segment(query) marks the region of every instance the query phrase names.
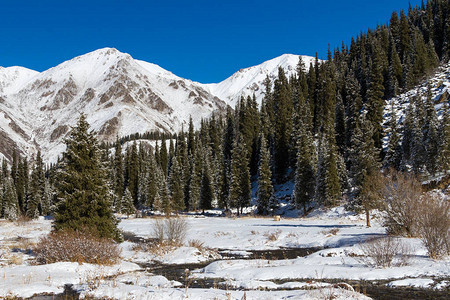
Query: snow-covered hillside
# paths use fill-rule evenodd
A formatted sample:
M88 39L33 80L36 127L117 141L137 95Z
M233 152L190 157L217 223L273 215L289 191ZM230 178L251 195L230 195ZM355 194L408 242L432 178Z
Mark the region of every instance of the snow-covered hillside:
M391 110L393 105L393 111L397 119L400 126L402 125L405 118L407 109L409 106L412 98L419 96L424 102L426 98L428 85L430 85L432 94L432 98L435 104L435 108L437 112L438 118L442 117L444 105L450 101L450 62L445 65L439 67L435 74L429 78L420 85L408 91L390 99L386 103L384 111L384 123L386 130L390 130L387 125L391 119ZM383 143L385 148L388 144L389 140L389 134L387 133Z
M240 98L242 96L246 97L246 96L255 94L258 103L260 103L264 95L264 89L263 82L267 76L273 81L278 77L278 71L279 67L283 68L287 76L293 75L296 71L297 66L299 62L299 55L285 54L265 62L259 65L240 70L228 78L221 82L216 84L210 84L206 85L211 93L224 100L233 107ZM307 70L309 71L310 63L314 63L315 58L308 56L301 56Z
M8 94L13 93L29 81L35 76L40 73L39 72L25 68L21 67L13 66L15 67L10 67L6 68L0 67L0 94Z
M4 136L11 139L9 147L0 147L9 153L15 143L22 154L30 154L30 144L35 148L42 148L45 161L54 161L64 148L61 142L81 113L85 113L92 128L98 133L101 140L111 141L116 137L156 130L171 132L179 131L188 121L190 116L194 118L194 123L198 125L201 119L209 117L213 111L224 111L226 103L205 90L200 84L178 77L156 65L134 59L129 55L110 48L105 48L80 56L41 73L19 68L9 68L0 70L1 100L0 111L4 114L1 128ZM15 124L11 130L11 123Z

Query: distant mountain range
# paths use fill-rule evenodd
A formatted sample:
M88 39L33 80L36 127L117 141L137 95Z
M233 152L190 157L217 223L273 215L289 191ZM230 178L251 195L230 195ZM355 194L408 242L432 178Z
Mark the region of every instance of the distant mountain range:
M14 148L22 155L32 156L40 149L46 162L54 162L65 147L62 142L81 113L86 114L87 119L102 141L110 141L122 136L156 130L167 132L177 132L186 126L191 115L195 125L199 125L201 119L209 117L213 112L222 113L229 104L233 108L240 97L255 94L259 103L263 97L263 80L268 76L272 81L276 79L279 67L283 68L288 76L294 73L299 60L299 55L285 54L256 66L240 70L220 83L214 84L203 84L179 77L155 64L133 59L130 55L111 48L104 48L72 59L41 73L21 67L0 68L0 154L9 159ZM302 56L307 69L314 58L307 56Z

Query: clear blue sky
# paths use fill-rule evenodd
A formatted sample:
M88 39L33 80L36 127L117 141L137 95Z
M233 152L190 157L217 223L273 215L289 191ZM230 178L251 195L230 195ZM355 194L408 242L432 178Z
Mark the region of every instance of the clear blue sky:
M313 55L318 51L319 57L325 57L329 43L333 48L341 45L342 41L349 43L351 37L370 28L375 28L378 23L387 23L393 10L408 9L409 2L413 5L421 4L421 0L339 0L307 0L239 0L193 0L189 1L171 0L89 0L41 0L37 1L9 0L0 0L0 67L19 65L39 71L45 70L73 57L104 47L113 47L130 54L135 58L155 63L179 76L201 82L219 82L241 68L252 66L285 53Z

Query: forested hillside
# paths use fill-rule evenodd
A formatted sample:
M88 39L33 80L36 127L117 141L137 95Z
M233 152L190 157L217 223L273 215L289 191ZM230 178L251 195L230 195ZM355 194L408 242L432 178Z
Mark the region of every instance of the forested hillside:
M307 69L300 57L295 76L286 77L284 70L280 68L278 76L273 85L268 78L262 88L266 91L259 107L255 97L242 98L234 108L228 107L225 115L216 115L202 121L200 128L194 128L192 120L186 129L169 140L158 141L156 147L148 147L140 137L125 150L119 137L113 148L105 147L103 157L105 167L109 169L110 202L116 212L133 213L133 207L163 211L204 210L215 207L237 210L238 214L251 203L252 183L256 190L257 213L270 214L279 204L274 195L274 185L289 182L296 183L291 201L300 209L307 210L311 203L328 207L347 201L355 209L361 206L361 196L381 170L389 168L416 173L424 179L437 174L447 174L450 168L450 134L448 88L448 77L440 81L430 81L439 68L447 66L450 56L450 3L445 0L431 0L419 7L410 7L407 11L393 12L389 24L379 24L376 28L360 34L338 49L330 49L326 61L315 60ZM58 164L45 167L39 153L32 163L14 153L11 168L4 161L0 179L2 188L1 217L14 219L23 214L34 217L51 213L58 202L58 190L55 184L55 175L60 167ZM418 86L427 86L426 92L405 95L401 106L390 100L413 89Z

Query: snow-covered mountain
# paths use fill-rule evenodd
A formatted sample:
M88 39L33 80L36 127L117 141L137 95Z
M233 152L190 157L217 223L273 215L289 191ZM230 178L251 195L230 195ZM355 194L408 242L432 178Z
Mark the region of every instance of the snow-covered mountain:
M299 55L285 54L265 62L259 65L239 70L231 76L220 83L208 84L206 86L211 93L224 100L233 108L241 96L255 95L258 103L260 104L264 94L264 89L263 82L267 76L273 81L278 77L278 71L279 67L283 68L288 77L295 73L299 62ZM308 56L301 56L306 69L309 71L310 63L314 63L315 58Z
M9 159L13 149L17 148L20 154L31 157L41 148L45 161L53 162L64 149L63 138L67 135L81 113L86 114L87 120L98 134L99 139L105 141L114 141L116 137L156 130L170 132L176 132L186 125L191 115L195 125L199 125L201 119L209 117L213 112L223 113L227 105L234 106L238 98L255 93L259 101L263 96L262 83L267 75L274 81L278 73L278 67L282 67L288 76L294 73L300 57L296 55L286 54L256 66L238 71L229 78L217 84L204 84L181 78L157 65L134 59L129 55L112 48L104 48L72 59L41 73L21 67L0 68L0 151ZM308 68L313 58L303 56L303 61Z

